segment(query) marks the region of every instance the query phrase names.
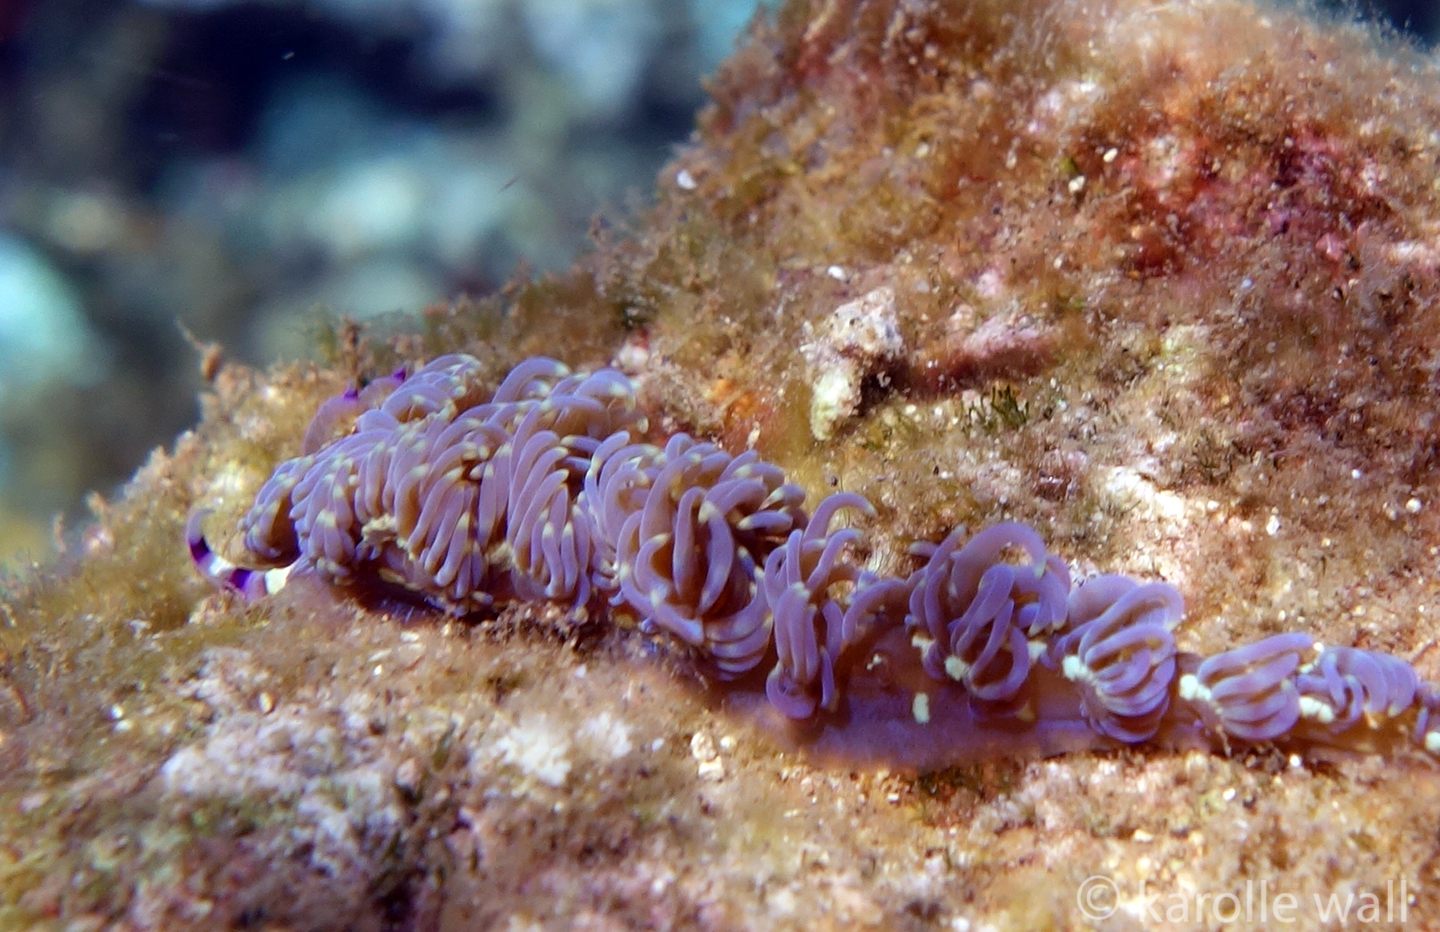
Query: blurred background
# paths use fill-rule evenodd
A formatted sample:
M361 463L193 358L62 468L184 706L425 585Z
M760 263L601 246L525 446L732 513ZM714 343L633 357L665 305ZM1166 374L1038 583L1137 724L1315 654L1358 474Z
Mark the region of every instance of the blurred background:
M304 356L322 314L370 317L496 289L522 260L537 271L564 268L582 248L593 215L622 216L644 206L657 171L688 133L703 98L701 79L727 55L763 0L0 0L0 567L48 551L58 515L70 526L83 519L87 490L109 494L157 447L197 419L198 355L184 335L221 343L227 355L258 366ZM1440 24L1440 0L1370 9L1337 3L1326 15L1380 18L1427 44Z

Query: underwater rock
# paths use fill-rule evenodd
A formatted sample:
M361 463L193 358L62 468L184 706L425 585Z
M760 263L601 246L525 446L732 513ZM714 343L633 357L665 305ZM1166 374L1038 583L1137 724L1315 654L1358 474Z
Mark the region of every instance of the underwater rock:
M659 204L630 231L597 230L597 251L568 273L428 313L419 332L336 340L334 370L220 368L197 429L154 458L98 517L79 552L6 585L0 631L0 924L197 928L266 923L292 928L985 928L1274 927L1281 896L1307 928L1344 906L1353 925L1440 919L1440 772L1410 733L1365 728L1405 704L1427 734L1437 702L1418 682L1436 680L1437 428L1440 277L1433 128L1440 120L1434 71L1364 33L1241 4L816 2L789 4L721 69L695 139L661 176ZM1031 666L1077 694L1084 734L1142 735L1167 715L1151 686L1169 672L1201 712L1256 738L1231 752L1158 748L997 759L916 774L882 763L857 767L794 751L755 665L748 693L717 686L676 639L611 612L529 600L469 618L303 574L255 603L213 593L181 543L190 509L203 505L217 554L238 559L240 519L278 463L306 453L306 426L324 402L446 353L471 354L486 398L521 359L545 354L593 372L626 348L637 413L661 436L714 437L737 459L746 445L812 496L863 494L877 513L853 548L859 572L895 580L912 568L909 543L1012 522L1036 527L1077 581L1077 628ZM824 443L810 432L811 366L800 350L836 308L892 287L902 376L951 358L957 310L973 308L972 334L1024 327L1049 336L1046 353L994 354L995 365L882 384ZM1009 703L1010 667L950 630L932 665ZM936 691L928 701L873 694L907 728L959 721L974 710ZM1314 736L1350 723L1349 749L1328 754L1267 743L1281 724ZM778 691L825 681L799 637ZM1172 625L1162 591L1127 588L1100 570L1182 591L1187 619ZM805 592L821 558L801 536L794 548ZM1146 652L1147 665L1116 674L1123 651ZM325 413L336 433L349 430L342 404ZM1065 728L1047 749L1066 752L1077 731ZM921 624L891 634L910 652ZM877 751L910 737L874 731Z

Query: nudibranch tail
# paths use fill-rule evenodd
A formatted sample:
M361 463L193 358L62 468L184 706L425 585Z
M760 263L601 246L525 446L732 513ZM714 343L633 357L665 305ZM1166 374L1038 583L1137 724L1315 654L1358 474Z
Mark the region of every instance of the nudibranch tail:
M408 374L404 369L323 404L307 429L302 454L281 464L259 491L239 530L256 567L236 565L212 550L201 531L205 510L190 515L185 536L198 572L218 587L252 600L276 592L290 572L310 572L332 583L378 582L396 585L457 616L522 600L582 606L598 599L636 614L645 630L663 632L697 650L740 706L759 701L814 749L923 767L1026 751L1037 753L1149 743L1219 748L1276 742L1372 750L1409 742L1440 756L1440 690L1398 657L1347 647L1317 648L1306 633L1281 634L1206 658L1178 651L1173 633L1185 614L1182 595L1171 585L1105 574L1073 586L1070 569L1028 525L1006 521L968 537L958 528L939 542L912 545L918 567L904 576L882 576L865 565L866 535L838 518L874 519L875 507L857 493L831 493L807 513L804 492L752 450L737 455L680 432L653 444L631 380L613 369L578 375L554 359L521 362L488 396L478 360L452 353Z

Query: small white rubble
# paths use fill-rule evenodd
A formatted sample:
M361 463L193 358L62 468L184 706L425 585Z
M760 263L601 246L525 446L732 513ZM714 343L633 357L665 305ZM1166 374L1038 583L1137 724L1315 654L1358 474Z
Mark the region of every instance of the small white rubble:
M880 372L885 364L899 357L905 348L897 323L894 289L887 285L872 290L859 298L840 305L812 333L813 338L800 347L811 371L813 392L810 409L811 434L818 440L830 439L838 423L854 415L860 406L862 381L868 376Z

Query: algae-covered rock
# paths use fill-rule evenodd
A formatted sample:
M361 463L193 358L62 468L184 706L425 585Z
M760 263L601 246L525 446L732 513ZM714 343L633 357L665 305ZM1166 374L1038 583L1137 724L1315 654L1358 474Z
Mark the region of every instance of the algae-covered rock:
M1031 522L1073 566L1168 580L1187 596L1180 646L1208 654L1287 629L1398 655L1436 681L1440 339L1440 80L1429 66L1364 34L1241 3L812 1L788 4L721 68L695 137L660 177L658 204L630 230L599 233L595 251L569 273L424 314L421 327L389 338L338 331L330 370L219 368L198 427L152 458L115 502L101 503L82 547L5 584L0 637L0 927L85 928L1194 928L1440 923L1440 771L1424 755L1306 757L1262 749L1232 756L1141 750L995 762L924 774L827 766L717 701L688 657L619 613L520 604L491 617L454 620L421 605L363 598L304 577L251 605L210 590L192 568L181 531L192 508L209 507L213 543L236 554L232 528L275 463L295 453L315 406L357 380L448 351L472 352L500 377L518 359L545 352L580 367L616 363L636 378L652 423L758 449L814 494L849 488L876 502L873 566L897 572L912 541L1009 518Z

